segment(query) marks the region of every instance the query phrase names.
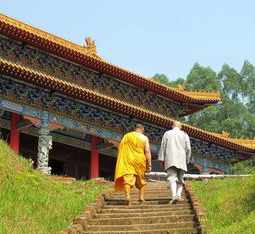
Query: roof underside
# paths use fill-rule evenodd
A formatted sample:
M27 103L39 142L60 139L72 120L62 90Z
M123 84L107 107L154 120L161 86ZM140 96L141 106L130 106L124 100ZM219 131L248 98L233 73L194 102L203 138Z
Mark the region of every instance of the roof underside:
M40 73L34 71L12 63L0 59L0 73L14 78L18 80L27 82L34 85L58 92L70 97L103 107L115 112L122 113L138 119L146 121L165 128L171 128L174 119L169 118L162 115L130 104L92 91L59 79ZM183 124L183 129L192 137L231 149L236 151L250 153L255 153L255 141L249 140L250 141L229 138L220 134L211 133L207 131L193 127L189 125Z
M200 110L212 104L217 104L220 100L220 96L218 92L210 93L212 92L191 92L181 89L168 87L129 71L107 62L102 59L97 55L92 53L86 48L36 28L1 14L0 15L0 33L8 37L21 41L55 55L94 70L114 77L138 87L144 88L156 94L177 102L189 104L193 108L190 108L189 114Z

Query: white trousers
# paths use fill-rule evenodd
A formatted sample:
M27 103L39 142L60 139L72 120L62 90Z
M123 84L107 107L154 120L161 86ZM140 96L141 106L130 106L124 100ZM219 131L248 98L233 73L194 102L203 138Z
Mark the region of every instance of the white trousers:
M174 167L171 167L167 169L167 173L168 175L167 179L169 182L172 195L172 199L181 198L182 190L183 190L184 178L184 173L186 173L182 170Z

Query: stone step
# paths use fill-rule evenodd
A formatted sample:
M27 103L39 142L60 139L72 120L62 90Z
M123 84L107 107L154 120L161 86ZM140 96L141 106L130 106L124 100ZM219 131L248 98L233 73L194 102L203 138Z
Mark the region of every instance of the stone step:
M121 225L125 225L144 224L165 223L172 222L184 222L189 221L194 219L194 215L170 215L166 216L162 216L142 217L133 217L125 218L127 217L115 218L98 218L89 220L88 223L91 225L114 225L116 224Z
M149 188L145 187L145 192L151 192L166 191L170 191L170 188L169 188L165 186L166 187L161 187ZM137 189L131 189L131 193L135 193L140 191ZM122 191L117 191L114 193L118 194L122 193Z
M95 215L95 218L113 218L128 217L126 218L135 217L145 217L162 216L180 215L192 215L194 211L190 210L186 210L180 209L180 210L162 211L161 210L161 209L157 211L159 212L138 212L134 213L136 212L117 213L111 212L113 213L99 213Z
M141 231L160 230L162 229L167 230L175 228L183 229L187 228L191 229L194 228L194 224L192 221L188 221L186 222L175 222L161 223L145 224L141 224L121 225L88 225L87 228L87 232L98 231L96 232L109 231Z
M154 185L150 184L148 187L148 183L146 186L145 184L145 190L150 190L165 189L170 189L169 183L165 183L161 185ZM135 187L133 187L132 191L137 191L140 190ZM118 192L120 191L115 191Z
M131 199L131 204L134 205L140 205L142 204L151 205L168 204L169 204L170 200L171 199L159 200L161 201L155 200L146 200L145 202L141 203L140 201ZM126 205L127 203L127 201L125 200L107 200L106 203L108 205Z
M170 190L168 189L158 189L156 190L148 190L146 191L145 189L145 194L155 194L159 195L161 193L170 193ZM137 191L131 191L130 195L131 194L139 194L139 193L138 189ZM124 193L124 191L122 192L116 192L113 194L120 195Z
M171 196L171 192L165 192L167 193L163 192L165 193L145 193L145 195L143 196L148 197L156 197L154 198L161 197L167 197ZM125 197L124 193L122 194L115 194L108 197L110 198L114 197L118 198ZM131 194L131 197L138 197L139 195L139 193L133 194L131 192L130 196ZM106 198L108 198L107 196Z
M144 208L135 208L123 207L119 207L113 206L113 208L105 208L101 209L100 213L119 213L120 215L123 213L141 213L156 212L160 211L164 212L175 211L181 211L179 210L185 211L183 210L187 211L191 210L191 207L189 206L174 206L176 205L171 206L169 205L168 207L160 208L160 209L156 207L154 208L142 209Z
M126 209L152 209L156 208L158 209L172 207L176 208L177 207L182 207L183 209L188 208L190 208L190 204L186 202L179 202L175 204L143 204L145 203L137 204L132 204L132 202L131 201L131 205L127 206L129 205L104 205L103 209L123 208Z
M171 196L169 195L167 196L157 196L159 197L153 196L144 196L144 199L147 200L167 200L171 199ZM105 200L126 200L126 197L124 196L115 197L117 196L113 196L105 198ZM138 194L137 196L130 196L131 200L138 200L139 198ZM187 200L184 196L183 198L186 200Z
M150 197L155 199L159 197L159 198L164 197L170 197L171 195L171 193L163 193L161 194L145 194L144 197ZM125 195L123 194L119 195L112 195L105 198L107 199L114 198L118 199L116 198L125 198ZM132 194L129 196L133 197L137 197L140 195L138 194L133 194L132 196Z
M164 182L149 182L145 188L145 202L138 202L139 191L137 189L133 189L131 193L131 204L128 206L123 192L115 192L105 197L105 204L87 223L86 229L82 234L159 234L175 233L186 234L198 234L198 230L196 228L195 215L190 203L185 194L185 191L183 194L184 201L178 202L175 204L170 204L171 193L168 186L168 183Z
M145 196L145 202L154 202L159 203L163 202L161 203L169 202L171 200L170 196L165 196L151 197ZM123 197L118 197L112 196L104 199L106 200L104 201L111 202L122 202L126 201L126 199L123 195ZM131 201L138 201L138 197L131 197ZM189 199L185 198L187 197L182 196L182 199L184 199L184 201L189 202Z
M82 233L85 234L171 234L196 234L198 233L196 229L194 228L171 228L167 229L162 229L144 230L140 230L134 231L136 230L130 231L93 231L86 231Z

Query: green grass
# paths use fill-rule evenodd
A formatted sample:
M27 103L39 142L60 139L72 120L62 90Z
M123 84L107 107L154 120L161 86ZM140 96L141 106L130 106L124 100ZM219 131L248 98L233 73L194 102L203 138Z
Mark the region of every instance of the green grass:
M103 189L103 185L99 185L92 181L82 182L75 182L71 184L67 184L53 180L51 177L44 175L32 169L31 168L28 161L17 155L0 139L0 234L42 234L55 233L67 227L76 216L82 212L87 204L93 202Z
M207 222L209 233L214 234L255 234L255 174L250 177L226 179L220 180L221 179L209 180L207 183L203 181L197 181L192 183L193 190L198 197L206 211L207 215Z

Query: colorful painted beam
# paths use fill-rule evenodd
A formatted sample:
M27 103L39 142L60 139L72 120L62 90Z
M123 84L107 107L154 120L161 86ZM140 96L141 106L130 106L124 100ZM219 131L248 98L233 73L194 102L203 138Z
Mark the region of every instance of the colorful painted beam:
M157 95L158 94L170 99L182 102L195 103L213 104L220 101L220 96L218 92L211 93L205 92L196 93L194 92L183 91L179 89L171 88L160 84L149 79L136 74L102 60L89 55L84 47L78 45L53 35L24 23L1 14L0 15L0 34L28 44L47 52L58 56L104 74L106 74L141 88L144 88L151 91Z

